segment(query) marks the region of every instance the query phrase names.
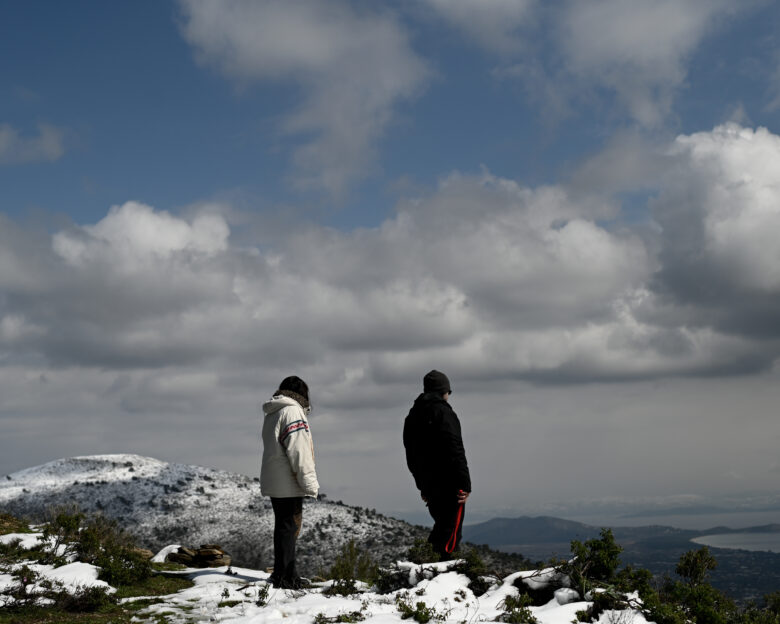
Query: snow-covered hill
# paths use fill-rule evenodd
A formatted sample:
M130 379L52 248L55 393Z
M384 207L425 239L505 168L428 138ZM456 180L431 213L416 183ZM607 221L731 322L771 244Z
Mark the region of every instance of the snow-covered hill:
M116 520L136 536L139 545L155 550L172 543L195 545L210 543L221 544L232 556L236 564L261 569L273 564L273 516L270 499L261 497L259 480L244 475L202 467L168 463L145 457L125 454L85 456L58 460L11 474L0 480L0 510L35 521L42 519L48 507L74 503L86 512L100 512ZM301 571L311 575L330 567L334 556L350 538L369 551L380 564L402 559L415 538L427 536L427 530L365 509L328 501L307 499L304 509L304 521L298 547L298 558ZM508 566L523 561L517 556Z

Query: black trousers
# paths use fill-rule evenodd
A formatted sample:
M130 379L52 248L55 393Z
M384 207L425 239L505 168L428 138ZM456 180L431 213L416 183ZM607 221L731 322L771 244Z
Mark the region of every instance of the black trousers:
M301 528L303 497L292 497L288 498L271 498L275 518L274 531L274 569L271 582L286 584L295 581L299 578L295 563L296 543Z
M461 540L464 510L459 516L459 505L456 494L428 496L428 509L434 521L434 526L427 540L433 545L433 550L441 556L442 560L451 559L451 554L446 552L446 546L454 532L456 537L454 550L458 549Z

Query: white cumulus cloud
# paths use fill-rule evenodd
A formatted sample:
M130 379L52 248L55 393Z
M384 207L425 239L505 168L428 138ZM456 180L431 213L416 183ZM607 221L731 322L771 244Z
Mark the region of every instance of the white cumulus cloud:
M780 246L777 235L780 230L780 138L764 128L754 130L731 123L718 127L713 131L678 137L672 150L673 154L689 162L686 190L682 179L676 179L670 194L661 198L663 203L684 200L680 193L699 193L701 238L700 254L719 276L719 281L735 290L754 290L759 292L780 294Z
M130 263L153 262L169 258L175 253L190 252L212 255L227 248L229 229L222 216L210 214L198 215L190 224L165 212L157 212L148 205L133 201L111 208L107 216L95 225L82 227L78 231L60 232L53 236L53 249L64 259L72 264L80 264L104 255L101 259L116 266L120 260ZM107 258L104 254L110 254L113 258Z

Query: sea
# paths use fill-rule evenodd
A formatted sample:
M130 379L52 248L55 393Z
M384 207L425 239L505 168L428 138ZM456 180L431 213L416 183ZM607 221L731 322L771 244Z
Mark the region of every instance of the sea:
M702 545L716 548L737 549L751 551L766 551L776 553L780 553L780 533L732 533L730 534L715 534L698 537L691 540L695 543Z
M761 526L771 524L780 524L780 510L773 510L749 511L737 510L728 512L688 513L682 511L676 512L636 514L625 516L604 514L596 515L562 515L561 517L597 526L636 526L661 525L684 529L703 531L715 527L726 527L739 530L743 528Z

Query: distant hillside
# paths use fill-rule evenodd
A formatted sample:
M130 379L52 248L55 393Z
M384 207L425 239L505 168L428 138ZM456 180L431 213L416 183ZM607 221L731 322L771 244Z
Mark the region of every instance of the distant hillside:
M470 542L495 546L502 546L522 544L538 544L563 542L567 544L573 539L583 540L598 536L599 528L577 522L549 516L540 516L536 517L497 518L481 523L464 527L464 534Z
M273 514L269 498L261 497L259 480L244 475L202 467L168 463L135 455L99 455L58 460L11 474L0 480L0 510L35 521L41 519L49 507L74 503L87 513L100 512L116 520L138 538L139 544L154 550L170 544L197 545L207 543L219 543L232 555L236 564L259 568L273 564ZM303 527L297 551L301 571L310 574L330 567L334 556L350 538L370 552L375 560L385 564L403 558L416 537L427 537L428 530L366 509L329 501L305 499ZM523 558L516 555L483 552L496 569L522 568Z

